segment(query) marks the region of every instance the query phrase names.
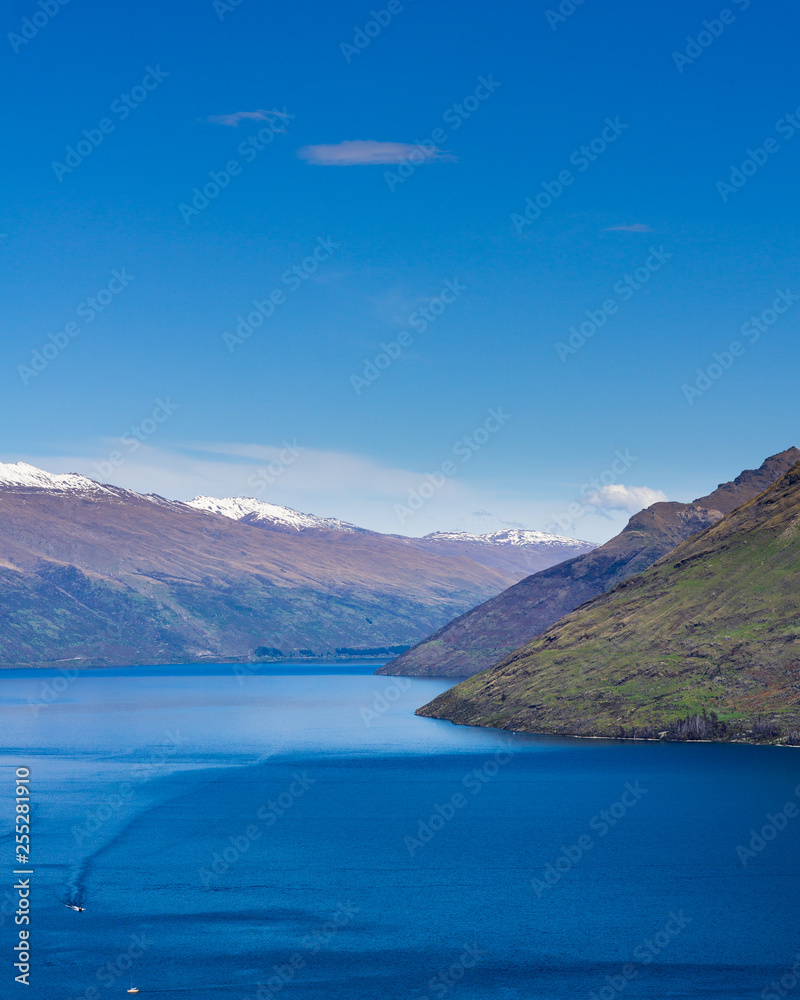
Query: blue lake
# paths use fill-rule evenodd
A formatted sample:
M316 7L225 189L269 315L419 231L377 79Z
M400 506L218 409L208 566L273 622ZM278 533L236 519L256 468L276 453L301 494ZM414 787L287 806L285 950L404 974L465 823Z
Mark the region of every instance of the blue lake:
M0 671L0 900L0 995L47 1000L94 1000L125 996L131 979L146 996L352 1000L534 1000L554 998L749 998L800 995L800 982L792 972L800 946L800 751L783 748L536 738L470 729L415 717L413 710L450 686L448 681L374 677L375 664L353 667L302 664L254 669L229 665L71 672ZM30 769L33 807L32 985L26 989L13 982L13 773L20 765ZM62 903L85 901L86 912L74 913Z

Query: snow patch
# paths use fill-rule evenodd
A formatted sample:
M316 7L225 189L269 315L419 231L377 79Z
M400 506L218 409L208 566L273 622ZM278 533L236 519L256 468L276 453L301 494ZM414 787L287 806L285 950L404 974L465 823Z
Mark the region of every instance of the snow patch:
M51 474L26 463L18 462L16 463L0 463L0 487L19 487L59 492L86 493L84 492L112 494L112 490L99 484L93 480L75 473L59 474Z
M310 529L325 529L352 533L366 531L352 524L333 518L323 518L253 498L241 497L216 499L212 497L200 496L188 502L187 506L203 511L220 515L235 520L247 519L248 523L268 522L292 528L299 531Z
M534 546L538 548L552 546L594 546L590 543L568 537L555 535L535 530L517 529L508 529L481 535L472 534L467 532L435 532L424 536L424 540L467 542L475 542L494 545L518 547Z

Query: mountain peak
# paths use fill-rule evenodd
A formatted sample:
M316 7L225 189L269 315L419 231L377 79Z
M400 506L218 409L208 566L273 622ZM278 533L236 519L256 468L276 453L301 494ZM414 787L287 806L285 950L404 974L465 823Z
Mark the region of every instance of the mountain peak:
M0 463L0 487L35 489L59 492L98 492L111 493L109 489L89 478L76 473L52 474L24 462Z
M718 510L724 514L729 513L743 502L754 489L758 492L762 492L768 488L800 459L800 449L792 447L767 458L757 470L745 470L732 481L720 484L713 492L694 501L695 504L711 509Z
M215 498L206 496L197 496L186 505L204 512L216 514L234 520L252 524L269 523L273 525L299 531L310 529L320 529L335 530L349 533L366 532L366 530L338 519L320 517L250 497Z

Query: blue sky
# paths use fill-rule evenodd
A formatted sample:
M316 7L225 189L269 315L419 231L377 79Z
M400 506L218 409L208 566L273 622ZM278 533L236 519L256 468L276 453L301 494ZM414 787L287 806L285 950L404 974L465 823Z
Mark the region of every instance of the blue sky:
M559 4L511 1L495 9L453 2L266 5L256 2L71 2L15 0L4 9L2 69L6 94L0 249L3 289L1 461L22 460L171 496L250 495L387 531L418 535L436 529L490 531L517 524L601 541L618 531L633 509L657 498L690 499L799 440L796 395L800 295L796 182L800 152L796 63L797 11L785 2L618 4ZM250 336L235 332L261 302Z

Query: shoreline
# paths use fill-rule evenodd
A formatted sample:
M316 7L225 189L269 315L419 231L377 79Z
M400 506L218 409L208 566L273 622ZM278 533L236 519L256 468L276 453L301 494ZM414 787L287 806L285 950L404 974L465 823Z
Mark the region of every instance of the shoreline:
M195 657L179 660L151 660L144 662L128 662L122 663L98 661L80 658L58 660L9 663L0 663L0 670L33 669L43 669L62 670L127 669L143 667L209 665L242 665L256 666L316 664L357 663L369 664L373 662L381 665L385 662L381 657L366 655L362 656L344 656L286 657L270 659L226 656L217 657L213 656Z
M800 749L800 744L766 740L750 740L743 738L719 739L673 739L658 737L650 737L573 734L568 733L521 730L511 730L503 727L483 725L472 725L468 723L457 722L447 718L423 715L417 710L414 714L420 718L426 718L436 722L444 722L460 727L509 733L513 735L534 736L580 740L603 740L618 743L634 743L651 742L659 744L698 744L764 746Z

